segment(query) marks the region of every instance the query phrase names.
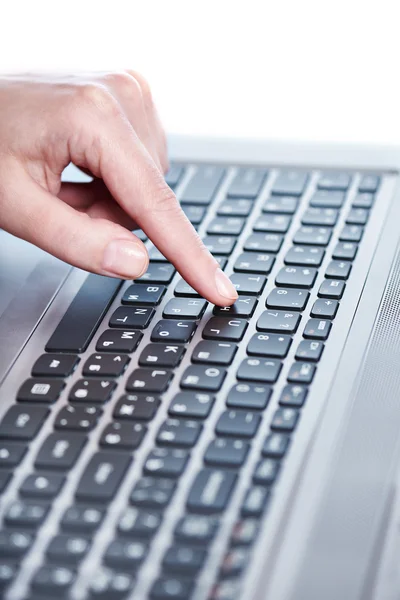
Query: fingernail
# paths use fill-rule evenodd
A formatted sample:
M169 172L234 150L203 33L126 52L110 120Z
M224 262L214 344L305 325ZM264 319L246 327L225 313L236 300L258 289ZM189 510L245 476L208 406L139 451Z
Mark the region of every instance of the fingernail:
M140 277L144 273L147 268L148 261L147 254L144 249L140 247L137 243L125 240L113 240L106 248L103 257L103 270L111 274L120 276L127 279Z
M218 291L221 295L230 300L234 300L237 299L238 295L236 290L232 283L225 273L219 268L215 271L215 276L216 286Z

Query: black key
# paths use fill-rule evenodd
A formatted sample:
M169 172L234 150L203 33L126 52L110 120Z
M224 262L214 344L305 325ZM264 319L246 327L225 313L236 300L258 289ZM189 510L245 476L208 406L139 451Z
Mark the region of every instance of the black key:
M212 201L217 190L223 179L225 172L225 168L213 165L198 166L196 173L193 175L180 196L180 201L183 205L187 203L192 204L208 205Z
M201 363L219 365L227 365L231 364L236 353L237 349L237 345L227 342L200 341L194 349L192 356L192 363Z
M11 473L6 471L0 470L0 493L2 493L6 488L11 479Z
M114 381L107 379L81 379L76 382L72 388L69 395L69 400L72 402L78 402L93 403L91 402L102 403L107 402L110 398L112 393L116 386Z
M184 346L163 344L159 343L157 344L153 343L147 345L142 352L139 359L139 365L144 366L160 366L172 368L177 366L180 362L185 352Z
M273 233L252 233L246 240L243 247L244 251L259 252L266 252L277 253L280 249L283 242L283 236L279 234Z
M49 412L46 407L19 405L12 405L5 414L0 424L0 439L13 440L30 440L34 438L44 422Z
M243 337L248 326L247 320L239 319L228 319L220 317L213 317L208 321L203 330L203 337L206 339L233 341L240 341Z
M77 500L84 502L98 502L105 503L111 501L116 493L127 470L131 462L131 457L127 454L100 451L93 455L82 474L75 493Z
M179 477L183 472L188 462L189 456L188 451L177 448L154 448L147 458L144 464L143 471L145 475L154 475L164 477Z
M314 364L305 362L295 362L291 367L288 374L287 378L288 382L293 383L303 383L308 384L312 382L316 370L316 366Z
M157 437L157 444L165 446L175 446L188 448L194 446L198 439L202 429L202 424L196 421L181 419L176 419L168 418L159 429Z
M77 565L83 559L90 549L91 544L88 538L76 535L57 534L53 537L47 548L46 553L47 559L52 562L62 564L69 563L67 564Z
M226 316L230 317L233 316L237 317L250 318L254 312L258 302L256 298L242 296L237 299L234 304L230 306L221 307L215 306L213 312L214 315L219 316Z
M247 355L264 356L282 358L286 357L293 339L289 335L258 333L252 336L247 347Z
M352 203L352 207L355 208L363 208L368 209L372 208L372 207L374 203L375 197L373 193L358 193L354 199Z
M296 352L295 358L299 360L310 361L314 361L316 362L320 360L324 348L324 344L318 341L314 341L302 340L299 345Z
M199 418L203 419L208 417L211 411L215 401L215 397L207 393L201 392L179 392L173 399L169 408L168 413L170 416L179 417Z
M174 577L169 577L163 576L156 580L151 589L150 594L150 600L189 600L192 594L194 586L194 581L189 581L186 579L178 579Z
M284 259L285 264L292 265L306 265L315 267L319 267L321 264L325 254L325 250L322 248L307 246L294 246L289 249Z
M65 470L71 468L79 457L86 442L86 436L74 433L51 433L42 444L35 461L35 468L40 469L56 469Z
M228 260L228 259L222 256L214 256L214 260L218 263L222 271L226 267Z
M281 332L294 333L297 329L301 318L299 314L282 311L264 311L259 318L256 326L258 331Z
M203 468L197 475L190 490L187 501L187 507L189 511L197 513L220 513L224 511L227 506L233 491L237 479L237 475L231 471Z
M262 451L263 456L274 458L282 458L285 454L290 442L290 438L287 434L277 433L270 433L267 437L264 443Z
M266 300L266 307L271 308L284 309L302 311L304 310L308 301L310 295L308 291L293 288L291 289L276 288L271 291Z
M241 198L256 198L260 192L263 184L268 173L265 169L254 168L250 167L240 167L237 172L228 190L228 197Z
M34 377L39 376L50 377L48 376L63 377L67 377L73 372L79 360L76 355L68 354L45 354L38 358L33 367L32 374Z
M369 216L369 210L362 208L352 208L349 212L346 218L346 224L351 225L364 225L367 223Z
M134 576L130 573L112 570L108 568L101 567L92 575L92 579L89 586L89 595L86 600L125 600L132 591L136 582Z
M140 423L120 422L113 421L113 422L107 425L103 431L99 443L100 446L106 449L127 450L133 450L139 447L146 433L146 426Z
M323 172L320 176L317 184L319 189L333 190L337 190L346 191L349 187L351 182L351 178L349 174L340 172Z
M303 335L306 338L326 340L328 338L332 325L330 321L313 318L307 322L304 330Z
M246 199L243 198L239 199L229 200L225 200L218 206L217 214L221 216L230 216L245 217L249 215L253 207L253 201Z
M342 241L353 242L358 242L361 240L363 233L363 227L356 225L345 225L343 228L339 238L341 242Z
M102 333L97 342L96 346L96 350L102 352L122 352L131 353L135 351L143 336L142 332L136 331L122 331L109 329Z
M267 506L270 497L270 493L269 489L261 486L251 486L248 490L241 508L241 515L244 517L260 517L263 513Z
M181 542L196 545L208 545L214 538L218 528L218 521L216 518L199 515L186 515L179 521L175 529L175 539Z
M17 400L24 402L37 402L52 403L56 401L60 395L62 390L65 386L65 382L63 380L55 379L45 379L42 378L38 379L28 379L20 388L17 394Z
M229 392L226 401L226 405L231 408L237 408L262 410L266 407L272 394L272 389L270 386L250 383L239 383L234 385Z
M275 257L267 254L261 254L250 252L246 252L239 255L234 265L234 272L253 273L260 273L264 275L268 275L271 271L275 261Z
M257 464L255 471L253 475L253 483L257 485L261 485L270 486L274 483L278 475L280 467L280 463L273 459L269 458L265 458L260 460Z
M207 230L207 234L226 235L238 236L244 228L245 219L240 217L230 217L215 217L208 225Z
M64 352L79 353L84 352L98 327L103 317L122 284L121 280L90 274L73 300L46 346L46 352Z
M372 193L376 192L379 186L380 182L380 178L378 175L370 174L366 174L362 176L362 177L358 188L359 192L368 192Z
M128 380L126 386L127 391L139 391L157 393L161 393L166 390L173 376L172 370L160 369L156 369L138 368L133 371Z
M129 537L134 539L141 538L149 539L156 533L162 521L161 515L155 511L149 511L132 507L127 507L124 510L117 524L117 529L119 534L124 537Z
M339 307L339 303L335 300L327 300L319 299L315 301L315 302L311 310L311 316L316 317L320 317L329 319L333 319L336 315L337 311Z
M231 254L236 244L236 237L226 235L224 236L208 235L203 238L203 242L207 249L213 254L228 256Z
M205 309L207 304L206 300L195 298L173 298L168 301L163 310L163 318L187 319L200 319Z
M348 262L332 260L329 264L326 271L325 276L326 278L342 279L346 280L349 276L351 271L352 265Z
M131 358L123 354L109 354L94 354L89 357L85 363L82 371L83 375L103 377L118 377L123 373Z
M267 383L274 383L278 378L283 364L277 360L265 360L257 358L249 358L242 361L237 372L237 379L241 380L256 381Z
M299 410L294 408L278 408L275 413L271 425L271 429L275 431L280 431L289 432L293 431L296 425L299 418Z
M261 417L259 413L241 410L228 410L223 412L217 422L215 430L218 435L241 438L242 437L249 438L253 437L256 433L261 420Z
M275 284L279 286L306 288L310 288L314 285L318 272L316 269L307 267L299 267L289 266L287 267L283 267L278 273L275 280Z
M160 252L156 246L152 245L148 248L148 253L151 263L158 263L156 262L163 263L167 263L168 259Z
M58 414L54 424L55 429L85 432L93 429L97 424L97 422L102 412L101 409L93 405L72 406L68 405L61 409L61 410Z
M176 487L176 483L173 479L149 477L142 477L136 484L130 496L130 503L137 506L160 509L167 506L172 497Z
M296 212L299 200L296 196L282 196L278 197L272 196L265 203L263 208L263 212L271 213L292 214Z
M211 367L199 365L189 365L184 372L180 384L182 388L197 390L218 391L221 387L226 376L226 369L218 368L213 366Z
M94 533L102 522L106 513L105 509L101 507L74 505L67 509L64 514L61 521L61 527L63 531L78 532L88 534Z
M333 259L344 260L348 260L352 261L355 257L357 253L358 247L356 243L346 242L338 242L333 252L332 257Z
M187 283L184 279L180 279L177 284L175 288L174 294L179 297L180 296L187 297L185 296L194 297L198 297L200 296L198 292Z
M165 175L165 180L168 186L174 189L182 178L184 171L184 167L178 164L171 164L171 165L168 171Z
M257 295L261 294L267 280L262 274L256 274L234 273L229 277L232 283L239 294L246 294Z
M308 180L308 174L300 171L284 171L282 170L274 181L271 193L275 195L284 195L301 196L305 190Z
M34 537L31 533L8 530L4 530L0 532L0 557L9 559L20 558L26 553L33 543Z
M193 548L186 546L174 545L167 549L162 562L162 565L165 572L176 573L181 573L188 576L196 574L202 567L205 561L207 555L205 550L200 548Z
M259 216L255 222L253 226L253 231L260 232L286 233L290 226L292 218L288 215L274 214L272 213Z
M301 221L303 225L318 226L335 226L337 221L339 212L337 209L327 208L309 207L305 212L303 216Z
M150 263L147 272L135 281L144 283L148 282L164 284L170 283L175 273L175 268L170 264L164 264Z
M136 305L136 304L145 306L150 305L155 305L159 304L166 290L166 287L161 285L132 284L125 292L122 298L122 304L132 305Z
M346 285L344 281L333 279L327 279L322 282L320 287L318 291L318 296L322 298L327 298L340 299L343 295Z
M283 406L290 406L299 407L303 406L307 396L308 392L307 388L305 386L289 384L284 387L279 400L279 404Z
M153 308L147 307L125 307L121 306L114 311L109 321L109 326L122 329L137 328L142 329L148 326L155 312Z
M328 228L324 227L318 227L302 226L296 233L292 241L296 244L314 245L319 246L324 246L328 245L332 234L332 230Z
M0 560L0 592L4 592L7 587L12 583L17 574L18 570L18 566L12 562L5 560Z
M186 343L190 340L196 329L197 325L194 321L187 321L189 320L182 321L160 320L156 325L151 334L151 341L156 342L167 342Z
M76 578L75 572L70 568L62 566L53 566L47 565L39 568L32 579L31 586L33 591L42 593L46 596L53 598L59 597L63 598L74 582Z
M342 191L316 191L313 195L310 200L310 206L314 207L331 208L340 209L344 203L345 197L345 193Z
M206 207L199 206L193 205L183 205L182 208L183 211L189 220L193 225L199 225L203 219L206 212Z
M46 500L55 497L59 492L64 484L65 480L64 475L58 474L36 473L26 477L19 488L19 493L24 497L29 497L38 498Z
M232 531L230 543L231 547L242 546L251 546L255 541L259 531L259 524L258 520L254 519L243 519L236 522L234 526Z
M204 456L204 463L211 466L217 466L237 468L243 465L246 459L250 447L249 443L239 439L232 440L230 439L218 438L209 443Z
M26 444L13 442L0 442L0 468L11 468L17 466L21 461L25 454L27 450Z
M146 557L148 550L148 546L146 542L137 540L114 539L107 548L103 559L105 564L112 567L121 568L134 569L138 567Z
M18 528L31 529L35 530L42 525L48 513L50 508L48 504L16 500L7 506L4 516L4 523L7 527L14 528Z
M126 394L120 398L115 407L113 414L114 418L119 419L147 421L151 420L155 415L160 404L160 400L158 396L146 394Z

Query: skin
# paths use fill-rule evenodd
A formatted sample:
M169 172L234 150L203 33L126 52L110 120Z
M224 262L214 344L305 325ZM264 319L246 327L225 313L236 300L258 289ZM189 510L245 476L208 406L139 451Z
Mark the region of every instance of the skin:
M132 279L139 277L148 269L148 256L144 245L130 230L141 227L157 247L175 266L186 281L211 302L221 306L233 304L237 297L236 290L206 248L182 211L172 190L166 185L163 175L168 169L166 139L146 79L133 71L73 76L8 76L0 79L0 227L9 232L34 244L64 261L83 269L104 275ZM95 180L86 184L61 183L61 172L71 162L91 174Z

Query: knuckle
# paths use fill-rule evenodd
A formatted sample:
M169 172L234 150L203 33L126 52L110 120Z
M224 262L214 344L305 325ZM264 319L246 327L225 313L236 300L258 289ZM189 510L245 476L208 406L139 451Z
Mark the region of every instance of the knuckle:
M83 107L92 110L102 111L102 113L107 112L112 112L116 110L116 102L105 86L97 83L85 83L85 85L77 86L75 90L75 98L74 107L79 109Z
M141 88L138 81L127 71L117 71L108 74L104 76L104 83L117 91L128 94L132 95L133 94L140 96L141 92Z
M136 71L130 70L125 71L135 80L140 89L142 95L146 103L152 103L152 95L150 85L142 74Z

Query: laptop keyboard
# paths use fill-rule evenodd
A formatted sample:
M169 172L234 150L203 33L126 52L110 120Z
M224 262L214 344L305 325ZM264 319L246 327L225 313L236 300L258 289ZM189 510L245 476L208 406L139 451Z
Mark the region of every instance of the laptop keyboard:
M89 274L45 346L37 349L37 357L0 424L0 490L7 501L0 504L0 596L14 600L56 598L122 600L127 598L228 600L238 597L260 526L267 516L299 422L307 408L307 398L335 322L380 184L380 176L374 174L174 164L167 175L167 183L176 191L184 211L239 292L239 298L233 307L212 307L185 282L142 232L136 232L149 245L150 265L147 273L133 284ZM67 486L70 502L66 508L61 501ZM22 471L10 500L7 494ZM183 501L175 502L178 489ZM31 450L39 435L41 443Z

